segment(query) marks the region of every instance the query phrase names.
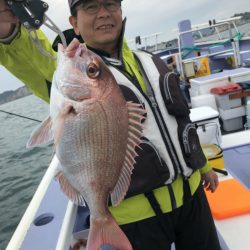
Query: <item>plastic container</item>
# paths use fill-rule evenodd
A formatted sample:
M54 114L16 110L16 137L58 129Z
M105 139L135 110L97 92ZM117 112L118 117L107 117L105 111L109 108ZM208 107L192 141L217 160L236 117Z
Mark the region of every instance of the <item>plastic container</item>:
M225 110L241 106L242 102L241 101L241 97L243 97L239 94L242 92L242 89L239 84L230 84L219 87L213 88L209 91L211 91L211 93L215 94L216 102L218 107Z
M247 100L246 109L246 114L249 118L250 116L250 99L248 102Z
M215 98L215 96L211 94L206 94L204 95L203 95L191 97L191 102L192 108L194 108L204 106L209 106L215 110L218 110Z
M246 115L245 123L244 126L245 130L249 130L250 128L250 116L248 115Z
M190 89L189 89L191 97L205 94L209 94L211 89L215 87L219 87L230 83L236 83L250 80L250 69L248 68L236 68L238 69L229 70L225 70L222 72L217 73L202 77L191 79L190 80Z
M242 100L244 105L247 105L247 102L250 101L250 81L246 81L248 82L242 82L238 83L241 87L243 92L243 96L242 94L243 99Z
M224 110L219 108L220 117L221 117L223 124L223 129L226 131L231 131L238 130L243 128L243 123L242 116L245 116L245 107L243 106L235 108L232 109L226 110Z
M197 131L200 141L201 144L215 144L220 145L221 143L221 133L219 119L219 115L218 111L215 110L208 106L202 106L204 107L199 107L190 109L190 117L191 121L197 125Z

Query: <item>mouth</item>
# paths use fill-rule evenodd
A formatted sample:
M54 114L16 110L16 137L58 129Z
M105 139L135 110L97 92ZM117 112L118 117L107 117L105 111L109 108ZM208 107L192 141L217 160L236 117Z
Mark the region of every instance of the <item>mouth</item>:
M97 27L97 30L110 30L115 26L112 24L103 24L105 25L101 25Z

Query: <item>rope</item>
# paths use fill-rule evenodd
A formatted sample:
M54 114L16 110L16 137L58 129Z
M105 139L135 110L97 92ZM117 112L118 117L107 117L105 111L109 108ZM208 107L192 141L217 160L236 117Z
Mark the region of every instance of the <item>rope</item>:
M0 110L0 112L15 116L30 120L35 121L41 123L39 122L43 122L42 121L35 119L25 116L20 115L13 113L2 110Z

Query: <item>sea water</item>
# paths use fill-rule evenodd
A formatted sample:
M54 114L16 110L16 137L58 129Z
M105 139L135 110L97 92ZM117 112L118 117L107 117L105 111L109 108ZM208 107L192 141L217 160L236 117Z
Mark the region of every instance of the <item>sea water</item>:
M35 128L39 126L39 122L34 121L3 113L0 111L0 249L5 249L21 218L25 211L43 176L50 163L52 156L52 149L50 145L43 148L26 149L26 143L30 135ZM32 95L0 106L0 110L1 110L40 120L44 119L48 116L49 110L49 105Z

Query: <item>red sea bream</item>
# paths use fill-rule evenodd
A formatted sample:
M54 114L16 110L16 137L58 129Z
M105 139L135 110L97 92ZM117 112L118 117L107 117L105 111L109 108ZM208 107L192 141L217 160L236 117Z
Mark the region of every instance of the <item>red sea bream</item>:
M88 204L90 211L90 231L87 246L87 250L99 250L103 244L109 244L121 250L132 250L131 244L110 213L107 204L110 196L113 206L118 205L124 197L128 189L136 156L135 147L139 145L142 131L141 121L145 111L137 104L126 102L114 77L101 58L86 48L74 39L66 50L59 46L58 59L58 67L54 75L51 92L50 115L32 135L27 145L31 147L38 145L44 145L53 139L55 146L56 155L60 163L56 176L64 193L74 202L79 205Z

